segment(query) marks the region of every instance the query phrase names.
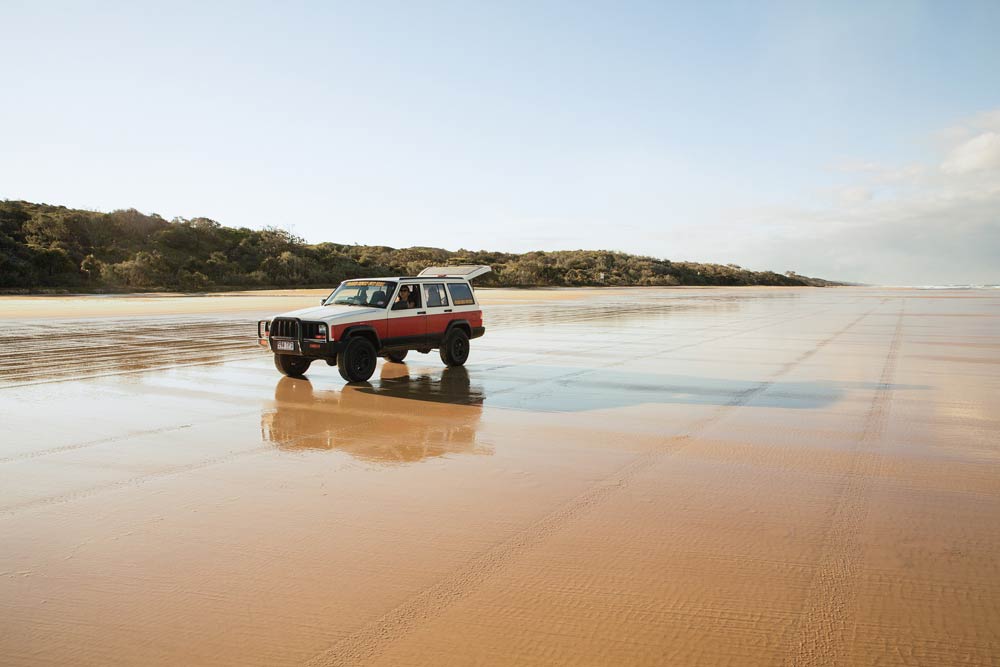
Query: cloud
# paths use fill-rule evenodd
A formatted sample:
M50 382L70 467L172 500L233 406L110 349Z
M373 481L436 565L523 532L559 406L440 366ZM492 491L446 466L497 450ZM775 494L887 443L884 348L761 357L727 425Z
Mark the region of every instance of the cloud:
M941 140L939 154L933 161L896 165L861 159L837 165L836 172L851 181L834 189L835 197L819 195L803 206L757 209L744 219L752 228L769 230L765 239L756 238L740 254L764 266L792 268L804 274L883 284L1000 283L1000 164L1000 109L976 116L935 135Z
M853 205L865 203L872 200L873 194L870 188L862 186L848 186L840 189L837 194L840 201L847 205Z
M1000 169L1000 132L984 132L956 146L949 154L941 166L943 171L954 174L958 174L991 169Z

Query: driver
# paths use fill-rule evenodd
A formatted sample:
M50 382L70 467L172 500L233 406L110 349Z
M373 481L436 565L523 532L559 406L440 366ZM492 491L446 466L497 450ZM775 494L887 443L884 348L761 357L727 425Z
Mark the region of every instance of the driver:
M393 307L394 310L407 309L415 307L415 304L410 299L410 287L404 284L400 289Z

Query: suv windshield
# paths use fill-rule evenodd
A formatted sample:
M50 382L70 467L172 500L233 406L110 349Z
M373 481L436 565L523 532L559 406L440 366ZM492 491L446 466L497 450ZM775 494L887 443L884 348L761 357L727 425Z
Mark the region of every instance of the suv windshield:
M352 305L385 308L388 304L389 296L394 292L395 282L379 281L359 281L344 281L327 299L323 305Z

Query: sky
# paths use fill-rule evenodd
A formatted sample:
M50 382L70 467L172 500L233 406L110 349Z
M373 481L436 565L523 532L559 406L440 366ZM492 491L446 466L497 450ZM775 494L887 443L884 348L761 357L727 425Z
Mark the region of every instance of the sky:
M502 250L612 249L678 260L707 261L879 284L1000 283L1000 2L626 2L230 3L56 2L0 0L0 197L106 211L128 207L170 218L205 216L231 226L286 228L309 241Z

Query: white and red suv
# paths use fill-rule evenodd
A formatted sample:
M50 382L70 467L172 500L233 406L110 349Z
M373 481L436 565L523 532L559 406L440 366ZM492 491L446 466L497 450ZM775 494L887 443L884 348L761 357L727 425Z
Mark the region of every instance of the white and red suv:
M430 267L411 277L392 277L346 280L316 307L289 312L258 323L258 343L273 351L275 365L284 375L301 377L314 360L322 359L330 365L337 365L341 376L349 382L364 382L374 374L377 357L381 355L394 362L401 362L410 350L426 353L439 348L442 361L449 366L462 366L469 356L469 340L484 335L481 309L469 281L492 270L489 266L464 266Z

